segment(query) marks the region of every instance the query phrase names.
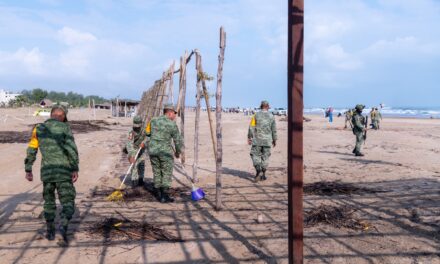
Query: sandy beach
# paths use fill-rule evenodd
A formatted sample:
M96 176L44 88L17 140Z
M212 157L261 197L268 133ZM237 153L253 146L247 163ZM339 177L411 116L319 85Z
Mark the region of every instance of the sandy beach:
M177 190L175 204L161 204L151 199L140 197L121 203L108 202L102 192L117 187L128 166L127 160L122 150L132 120L128 118L111 118L109 111L99 110L95 131L74 132L80 155L80 177L77 183L76 213L72 223L69 248L59 247L55 241L48 241L44 238L45 224L42 214L42 185L39 179L39 158L34 166L34 183L24 179L24 161L27 143L0 143L0 263L7 263L249 263L287 263L287 123L284 118L277 117L279 141L272 153L267 181L256 183L246 138L250 117L242 114L223 114L223 211L215 211L215 166L206 113L202 113L200 152L198 172L200 180L198 184L208 194L204 200L193 202L190 198L190 185L179 165L175 166L173 186ZM307 116L312 121L304 123L305 184L336 181L360 188L357 193L304 194L304 211L310 212L321 206L348 206L354 211L353 216L364 228L360 230L334 226L324 223L304 227L304 254L306 263L440 263L440 120L393 118L384 118L379 131L369 130L364 149L365 157L356 157L351 154L355 139L350 129L343 130L344 118L336 118L331 125L321 116ZM136 239L128 236L111 239L92 230L104 217L121 217L117 212L133 221L145 221L179 238L182 242L157 241L148 239ZM30 133L32 124L43 122L45 118L28 116L33 110L24 109L0 109L0 140L11 134L13 140ZM186 170L190 176L193 162L194 113L188 112L185 125ZM69 120L88 120L91 116L88 110L69 110ZM147 164L146 178L148 184L152 178L151 167Z

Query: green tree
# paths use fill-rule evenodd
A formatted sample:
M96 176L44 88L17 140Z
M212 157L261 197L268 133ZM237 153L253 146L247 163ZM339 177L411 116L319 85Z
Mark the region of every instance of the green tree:
M32 90L31 99L34 103L39 103L39 102L47 97L48 93L47 91L39 88L37 88Z

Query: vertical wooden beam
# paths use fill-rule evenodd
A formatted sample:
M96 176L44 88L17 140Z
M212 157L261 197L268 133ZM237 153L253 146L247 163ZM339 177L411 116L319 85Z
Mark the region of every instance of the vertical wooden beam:
M197 77L196 92L196 109L195 124L194 145L194 152L193 173L193 182L197 182L197 178L199 146L199 126L200 122L201 100L201 78L199 78L199 74L201 62L201 57L199 53L196 53L196 73Z
M181 161L183 166L185 163L185 132L184 134L185 126L185 109L186 87L186 61L188 57L188 53L186 50L185 53L182 59L181 60L180 77L180 81L179 86L181 91L180 102L180 111L181 125L180 127L181 131L181 135L183 144L181 154Z
M293 263L298 264L303 263L303 105L303 52L304 30L304 0L288 0L288 98L288 235L289 263Z
M175 104L174 103L174 74L175 62L174 60L170 67L169 74L169 79L170 77L169 84L169 103Z
M217 141L216 164L216 210L221 210L222 206L222 199L221 194L222 184L221 180L222 170L222 125L221 121L222 105L222 90L223 68L224 58L226 43L226 33L222 26L220 29L220 41L219 46L220 50L218 58L217 86L216 93L216 131Z
M125 99L124 110L124 116L127 117L127 102Z
M203 90L203 93L205 100L207 111L210 128L211 138L213 147L214 157L216 159L217 152L216 148L216 144L214 127L213 120L211 112L211 107L209 99L209 94L206 86L206 82L205 82L203 69L201 56L199 52L197 50L196 54L197 56L198 53L200 62L199 63L199 67L196 69L198 73L198 79L201 78Z

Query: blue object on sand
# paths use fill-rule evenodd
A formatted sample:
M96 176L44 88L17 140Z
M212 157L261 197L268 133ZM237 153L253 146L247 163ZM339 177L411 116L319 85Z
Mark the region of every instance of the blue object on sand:
M204 198L206 194L204 192L202 189L197 187L193 185L192 187L191 198L194 201L198 201Z

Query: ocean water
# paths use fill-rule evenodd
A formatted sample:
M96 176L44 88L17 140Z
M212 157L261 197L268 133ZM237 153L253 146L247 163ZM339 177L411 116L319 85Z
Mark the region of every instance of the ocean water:
M398 117L426 118L440 118L440 107L425 108L409 107L390 107L386 106L382 108L378 107L383 116ZM315 107L317 108L305 108L303 113L310 114L320 114L325 115L325 108L321 108ZM343 114L349 108L334 108L334 115L337 115L339 112ZM365 114L370 112L371 108L367 107L363 113Z

